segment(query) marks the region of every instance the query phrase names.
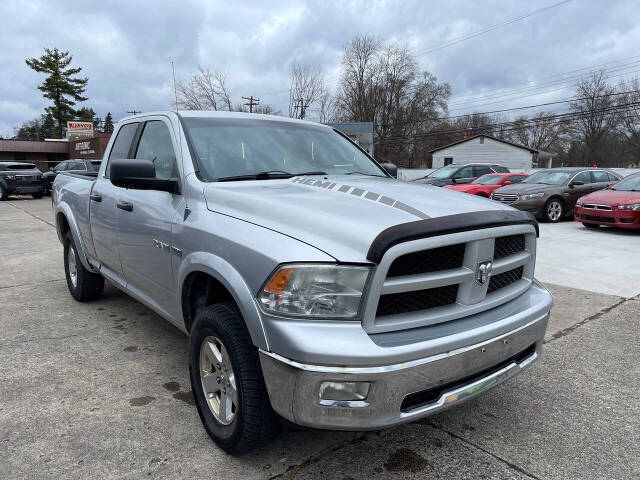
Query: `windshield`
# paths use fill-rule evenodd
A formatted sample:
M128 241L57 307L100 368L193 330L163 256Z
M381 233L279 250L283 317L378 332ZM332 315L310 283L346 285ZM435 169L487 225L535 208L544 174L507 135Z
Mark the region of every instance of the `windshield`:
M213 180L231 177L256 175L266 172L273 172L277 174L301 174L307 172L322 172L336 175L357 173L388 177L385 173L368 157L349 141L332 130L318 126L287 122L263 120L200 118L183 118L203 176L209 180Z
M432 178L440 179L445 178L450 178L453 174L459 167L450 165L448 166L442 167L430 173L427 177Z
M472 182L470 182L474 184L489 185L494 185L498 184L503 177L504 176L498 175L485 175L478 178Z
M537 172L526 178L522 183L533 184L537 184L560 185L564 183L572 174L572 172L546 170Z
M636 174L625 178L621 180L614 184L611 188L612 190L627 191L640 191L640 174Z

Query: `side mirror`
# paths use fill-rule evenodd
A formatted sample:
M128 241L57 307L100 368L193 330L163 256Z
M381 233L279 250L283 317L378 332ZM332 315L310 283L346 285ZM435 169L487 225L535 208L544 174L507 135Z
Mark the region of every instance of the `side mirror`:
M584 185L584 182L580 181L571 181L568 186L571 188L575 188L573 187L578 186Z
M397 178L397 166L390 162L386 162L388 163L382 163L381 165L392 177Z
M179 193L179 185L176 179L160 179L156 178L155 166L152 161L137 159L114 159L109 163L110 173L110 180L116 186L130 189L151 190L165 191L171 193Z
M507 180L505 181L504 181L502 185L504 186L512 184L512 182L508 180Z
M50 168L47 170L52 171L54 170L54 167L48 167Z

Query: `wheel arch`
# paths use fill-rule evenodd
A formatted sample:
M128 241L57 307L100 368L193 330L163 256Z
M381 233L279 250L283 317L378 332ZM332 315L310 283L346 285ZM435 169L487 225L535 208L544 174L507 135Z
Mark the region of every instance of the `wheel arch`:
M76 246L79 250L79 256L84 267L91 272L95 272L95 270L88 262L87 250L72 212L70 208L67 204L61 204L56 207L56 213L55 218L57 235L61 243L64 243L67 234L70 233Z
M230 264L220 257L207 252L193 252L185 257L181 263L178 274L181 312L185 331L189 333L198 308L226 301L233 301L240 311L253 343L257 347L268 350L268 342L262 321L251 291L239 272Z

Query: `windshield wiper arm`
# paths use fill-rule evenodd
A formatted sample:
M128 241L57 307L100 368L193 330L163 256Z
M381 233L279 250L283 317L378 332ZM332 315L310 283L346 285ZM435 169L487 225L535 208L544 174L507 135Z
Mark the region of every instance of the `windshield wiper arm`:
M365 173L357 171L352 171L350 172L344 173L344 175L352 175L356 174L368 176L381 177L386 177L382 175L371 174L369 173Z
M217 179L218 182L231 181L256 180L279 179L285 179L301 175L327 175L327 173L319 171L297 173L293 173L277 170L271 170L257 173L255 174L239 175L235 176L221 177Z

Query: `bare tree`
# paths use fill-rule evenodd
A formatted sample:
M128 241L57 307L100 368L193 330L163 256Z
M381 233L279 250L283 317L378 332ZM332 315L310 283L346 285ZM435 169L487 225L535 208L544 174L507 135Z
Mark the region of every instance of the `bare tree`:
M534 149L558 153L565 150L567 142L567 135L569 131L569 122L560 118L553 112L539 112L531 117L525 116L517 117L514 122L512 135L514 140L521 144Z
M279 110L275 110L271 105L265 104L260 104L253 107L253 112L251 113L270 115L276 115L281 116L283 113ZM237 103L232 110L233 111L249 113L249 109L246 104L241 103Z
M637 77L629 82L620 82L618 86L618 92L626 92L618 96L617 101L617 105L624 113L620 114L617 130L620 135L626 140L626 153L637 160L640 156L640 82Z
M291 67L291 81L289 111L289 116L293 118L305 118L305 110L314 105L320 100L326 89L325 89L323 77L319 70L311 69L309 66L298 63L293 63Z
M226 74L219 71L212 71L207 68L199 67L198 72L192 76L184 80L179 81L176 85L178 100L178 107L189 110L232 110L231 98L226 83Z
M336 109L335 98L331 94L328 89L325 89L317 102L318 110L317 108L318 118L319 123L328 123L336 121Z
M576 116L572 123L573 140L582 145L581 165L587 165L596 164L606 166L608 159L604 148L619 124L620 118L615 106L616 100L614 96L615 88L606 83L605 71L601 71L577 82L574 100L570 104L570 109Z

